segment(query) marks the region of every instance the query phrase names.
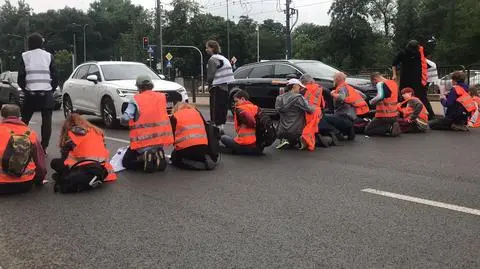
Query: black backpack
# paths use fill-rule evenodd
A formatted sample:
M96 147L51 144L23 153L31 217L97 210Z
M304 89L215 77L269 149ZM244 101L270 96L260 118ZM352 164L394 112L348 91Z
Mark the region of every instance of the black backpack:
M68 193L82 192L83 191L100 187L103 183L108 174L108 172L105 168L100 162L92 160L82 160L71 167L67 175L62 175L55 173L52 177L55 181L54 190L55 192ZM80 165L87 162L89 164Z
M268 115L259 109L259 110L255 116L256 124L256 144L259 149L262 149L271 145L272 145L277 138L276 135L276 130L274 125L269 115Z
M7 144L6 148L2 157L2 168L5 173L11 176L17 177L21 177L24 173L33 156L33 145L30 139L31 132L28 130L23 134L17 135L12 131L10 131L10 138Z

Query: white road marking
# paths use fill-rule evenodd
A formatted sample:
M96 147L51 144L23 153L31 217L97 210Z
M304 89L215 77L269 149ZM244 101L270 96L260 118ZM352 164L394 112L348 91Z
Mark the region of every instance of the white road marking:
M410 196L399 194L367 188L360 191L375 194L392 198L423 204L436 207L443 208L451 210L465 213L480 216L480 210L451 204L424 199Z
M105 139L108 140L120 142L130 144L130 142L131 141L122 139L111 137L107 137L106 135Z

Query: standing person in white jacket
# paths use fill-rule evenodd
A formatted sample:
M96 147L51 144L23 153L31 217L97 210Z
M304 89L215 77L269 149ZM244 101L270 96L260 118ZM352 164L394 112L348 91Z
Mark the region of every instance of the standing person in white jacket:
M22 120L27 126L35 112L41 112L42 116L41 137L41 145L45 151L48 146L51 135L52 113L54 106L54 99L53 94L58 85L58 82L54 65L54 58L52 54L42 49L44 38L38 33L33 33L28 38L28 50L22 54L18 76L18 84L24 94L24 100L22 110Z
M221 50L219 43L213 40L209 40L206 44L206 52L211 56L208 62L207 69L207 81L209 86L210 100L210 116L213 123L223 131L223 127L226 122L228 110L228 83L234 80L233 72L231 64L229 60L220 54Z

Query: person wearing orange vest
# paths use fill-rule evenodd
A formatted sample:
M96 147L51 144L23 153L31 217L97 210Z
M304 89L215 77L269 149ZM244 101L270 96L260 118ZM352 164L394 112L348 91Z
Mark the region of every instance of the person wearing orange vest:
M398 121L398 112L397 108L398 100L398 86L395 81L386 79L379 73L373 73L371 76L371 83L377 87L377 96L370 100L370 105L376 105L376 110L374 119L365 127L365 134L372 136L378 135L395 137L401 134L400 127Z
M234 116L234 126L236 134L235 139L227 135L222 135L220 140L223 145L235 154L262 154L264 148L258 148L256 144L256 116L259 111L258 107L249 101L249 97L248 93L240 89L233 97L235 103Z
M167 111L167 106L166 95L160 92L156 92L152 90L154 86L151 78L147 75L137 76L136 85L139 91L129 103L120 120L123 125L129 126L130 146L126 152L122 161L124 167L131 170L142 170L146 172L164 171L167 166L167 162L163 148L174 143L174 139L170 121Z
M420 100L414 96L414 90L411 88L406 88L401 91L401 93L404 101L398 105L398 109L400 116L399 122L402 133L413 133L424 132L428 130L428 114L426 108Z
M325 108L325 103L323 95L323 89L320 85L316 83L312 76L308 74L304 74L300 79L301 83L305 85L305 89L301 92L310 105L316 109L313 114L305 113L306 124L302 133L302 138L305 142L307 147L310 151L314 150L315 146L328 147L332 144L332 139L328 136L324 136L319 133L319 124L323 116L322 110Z
M429 79L428 74L428 64L424 47L416 40L412 40L407 43L404 49L399 52L394 59L392 65L392 71L393 73L392 80L396 81L398 76L397 73L397 68L401 67L400 82L400 87L401 89L409 87L413 89L415 94L422 102L425 106L429 114L429 120L434 119L435 115L431 105L428 99L428 93L427 84Z
M284 94L277 96L276 100L275 107L278 112L280 117L277 129L277 137L282 141L275 147L278 149L282 149L291 147L295 147L300 150L307 148L307 143L302 136L303 131L306 125L306 114L313 114L316 110L314 106L311 106L305 98L300 92L306 88L298 79L290 79L287 83L286 91Z
M212 156L209 154L207 130L203 116L193 105L182 102L178 102L172 110L173 115L170 118L175 140L174 145L174 150L171 155L171 161L173 165L181 168L197 170L213 170L218 162L218 156Z
M353 140L355 137L354 123L358 116L361 116L369 112L369 108L365 100L366 96L362 93L346 83L346 75L341 72L335 73L334 80L335 88L331 93L334 103L334 114L326 114L320 124L320 132L324 134L328 134L334 139L334 144L338 144L338 140L345 140L345 135L348 140Z
M467 125L468 119L476 110L476 105L472 97L467 93L468 87L465 83L466 75L463 71L457 71L452 74L452 88L446 96L442 95L440 99L443 106L446 107L445 117L441 119L437 119L429 122L430 128L434 130L445 130L468 131Z
M76 113L71 113L67 118L64 123L61 131L59 144L62 157L51 160L51 168L55 170L56 174L52 177L55 181L64 180L79 180L78 178L74 179L73 177L84 177L85 174L96 175L99 181L108 182L116 181L117 177L109 161L109 152L105 144L104 134L102 130L92 124L80 115ZM93 184L87 176L87 184Z
M477 109L476 110L472 115L469 120L468 126L472 128L480 128L480 96L478 92L479 92L480 88L480 84L478 84L469 88L469 93L473 100L475 104Z
M37 135L35 131L32 130L20 120L20 107L12 104L2 105L1 111L1 115L3 119L0 123L0 155L2 159L6 157L9 142L13 134L18 135L27 135L32 147L30 155L31 158L21 176L13 175L5 171L1 162L0 165L0 194L24 192L29 191L34 184L38 186L43 185L43 181L47 173L45 161L45 154Z

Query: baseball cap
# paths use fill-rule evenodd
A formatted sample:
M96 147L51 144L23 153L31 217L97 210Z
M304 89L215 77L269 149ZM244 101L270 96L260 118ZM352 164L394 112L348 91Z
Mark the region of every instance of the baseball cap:
M305 85L302 84L300 80L296 79L290 79L289 81L288 79L287 85L299 85L304 88L305 88Z
M150 76L146 75L141 75L137 77L136 82L136 86L141 86L151 84L153 84L152 79L151 80Z

